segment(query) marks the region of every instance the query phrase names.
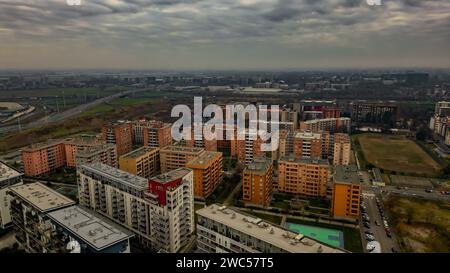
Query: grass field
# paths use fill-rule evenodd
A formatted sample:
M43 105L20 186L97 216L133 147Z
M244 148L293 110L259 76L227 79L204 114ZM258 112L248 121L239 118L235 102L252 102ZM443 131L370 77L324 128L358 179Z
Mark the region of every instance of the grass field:
M450 208L449 204L442 203L431 201L398 197L390 197L385 203L385 207L391 216L392 226L398 239L403 252L422 252L420 253L435 252L448 253L450 250L450 219Z
M418 174L433 175L437 173L441 166L433 159L419 146L414 142L402 136L396 136L376 134L363 134L354 136L357 141L358 141L364 156L365 161L385 170L408 174Z

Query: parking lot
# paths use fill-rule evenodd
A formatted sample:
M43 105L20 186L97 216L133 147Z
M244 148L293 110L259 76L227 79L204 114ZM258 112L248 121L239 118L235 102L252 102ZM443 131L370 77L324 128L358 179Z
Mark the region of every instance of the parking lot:
M363 192L361 207L361 216L360 221L362 241L363 241L365 251L369 252L366 248L367 243L370 241L376 241L380 243L382 253L387 253L398 252L399 248L395 240L395 236L390 229L388 217L384 214L383 205L381 199L377 197L374 192L367 192ZM379 205L377 205L377 199L379 199Z

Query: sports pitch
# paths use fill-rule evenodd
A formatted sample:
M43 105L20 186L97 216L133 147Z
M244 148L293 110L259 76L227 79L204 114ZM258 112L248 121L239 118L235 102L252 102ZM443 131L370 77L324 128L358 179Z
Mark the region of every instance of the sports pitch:
M344 237L342 231L325 228L318 227L298 224L286 222L286 228L290 230L304 235L331 246L337 247L344 248Z
M432 175L436 173L441 166L433 159L419 146L414 142L402 136L395 136L376 134L365 134L357 136L366 161L380 168L387 170L399 172Z

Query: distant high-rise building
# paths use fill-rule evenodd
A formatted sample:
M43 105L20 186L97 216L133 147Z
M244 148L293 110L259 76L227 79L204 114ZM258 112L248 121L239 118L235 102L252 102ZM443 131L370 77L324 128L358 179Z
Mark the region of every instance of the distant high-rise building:
M397 115L397 107L394 103L390 102L381 102L359 101L354 101L352 107L352 115L351 117L354 122L371 123L375 123L392 124L396 121Z
M314 133L305 131L295 132L293 143L293 151L295 156L303 158L313 158L318 159L322 158L322 134L318 133Z
M303 130L315 132L320 132L324 131L332 133L339 132L350 132L350 127L351 119L346 117L339 117L341 118L336 118L318 119L303 121L300 124L300 130Z
M164 123L160 121L151 120L142 125L142 134L143 142L144 146L155 148L162 148L172 144L171 125L170 123Z
M102 139L104 143L116 144L118 157L131 151L133 147L132 124L129 122L121 121L111 123L107 125L102 128Z
M338 133L334 135L334 146L333 161L333 165L347 165L350 163L351 149L351 143L350 138L348 134Z

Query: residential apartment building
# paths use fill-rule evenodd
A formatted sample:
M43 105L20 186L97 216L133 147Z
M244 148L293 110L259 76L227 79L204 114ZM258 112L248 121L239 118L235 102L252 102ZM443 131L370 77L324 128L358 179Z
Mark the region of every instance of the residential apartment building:
M187 163L186 167L193 170L194 186L194 197L204 199L209 196L222 181L223 177L223 172L222 153L218 152L205 151L198 156Z
M157 251L176 252L187 244L193 231L193 173L191 169L183 168L154 177L149 180L102 164L83 165L77 170L80 204L89 208L105 216L131 231L139 238L142 243Z
M247 164L243 171L242 176L243 199L245 203L248 203L264 207L269 206L271 201L273 189L272 179L273 177L273 172L272 161L269 159L259 159Z
M153 148L144 146L126 154L121 156L119 159L119 168L124 171L140 176L140 177L149 178L160 174L160 159L159 148Z
M122 121L116 121L118 122L111 123L102 127L102 142L109 144L115 144L117 149L118 156L120 156L131 151L133 147L132 125L130 122Z
M388 124L396 122L397 112L397 105L392 102L372 101L374 102L366 101L356 101L352 103L352 112L351 117L354 122L371 123L381 123Z
M338 118L334 118L318 119L309 120L300 122L300 130L307 131L318 132L322 132L326 131L331 133L342 132L348 133L350 130L351 119L346 117L342 117Z
M313 159L299 158L292 156L279 158L278 165L278 191L280 192L296 194L312 197L326 197L327 193L327 185L330 180L330 167L328 161L320 159L321 160Z
M335 134L334 135L334 146L333 161L333 165L347 165L350 163L351 149L351 145L350 136L347 134L337 133Z
M334 171L333 180L332 202L331 213L334 218L353 219L358 219L360 212L360 197L362 190L361 185L359 181L358 171L357 166L353 165L348 166L336 166Z
M0 228L4 229L11 225L10 204L11 198L7 194L8 188L11 186L24 184L22 178L23 174L1 162L0 163Z
M96 140L95 139L77 138L66 138L68 139L48 140L50 141L30 145L22 150L22 159L25 175L30 176L37 176L48 173L62 167L70 167L74 168L77 164L77 160L81 162L87 162L95 160L114 166L117 166L117 157L116 146L112 144L104 145ZM79 153L82 155L77 159Z
M30 184L16 185L9 187L8 192L11 201L10 205L11 215L11 219L13 224L16 240L23 246L26 251L31 253L64 252L66 247L63 240L59 240L54 236L54 232L51 228L48 216L48 213L56 210L74 205L75 202L40 183L36 182Z
M100 163L93 163L80 166L77 170L77 178L79 198L79 204L103 215L131 231L135 234L142 244L153 247L155 239L152 235L150 209L150 204L146 198L148 194L148 179L134 175Z
M346 252L345 250L324 244L306 236L289 230L236 210L215 204L209 206L196 211L198 217L197 226L197 246L199 250L204 253L341 253Z
M163 173L180 168L185 167L188 162L197 157L204 152L204 148L195 148L176 145L170 145L160 149L160 154L161 172Z
M155 242L158 249L168 252L177 252L183 247L189 243L193 234L195 229L194 214L194 197L193 170L186 168L180 168L149 179L149 192L148 199L151 204L152 231L154 232Z
M444 143L448 146L450 146L450 102L445 101L441 101L436 103L434 115L431 117L430 122L430 129L436 134L444 138Z
M76 166L80 166L86 164L97 162L101 162L102 163L113 167L117 167L118 163L117 152L115 144L101 144L90 147L88 147L81 149L79 149L76 154Z
M118 226L108 219L94 212L79 206L71 206L47 213L52 231L52 235L51 240L56 240L61 241L66 248L63 252L80 253L130 253L130 245L129 240L134 234Z
M164 123L160 121L151 120L145 123L142 130L144 147L145 146L156 148L162 148L172 144L171 125L170 123Z
M293 147L293 151L295 156L303 158L316 158L314 159L322 158L322 133L314 133L306 131L299 131L294 134Z

